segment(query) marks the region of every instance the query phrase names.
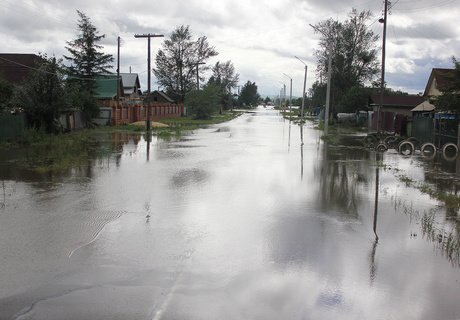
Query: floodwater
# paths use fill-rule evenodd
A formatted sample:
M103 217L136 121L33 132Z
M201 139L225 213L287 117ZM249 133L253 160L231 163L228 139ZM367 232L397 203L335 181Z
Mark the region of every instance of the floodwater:
M307 123L303 128L282 119L277 111L260 108L255 113L245 114L230 122L195 131L189 135L167 141L154 138L149 145L141 135L119 133L102 137L99 147L109 151L76 168L60 173L39 174L16 168L13 155L0 154L0 319L80 320L91 319L452 319L460 319L459 217L457 212L445 209L440 202L421 192L415 183L423 183L446 192L456 192L458 188L456 161L425 160L419 156L403 157L391 151L381 155L355 148L329 146L320 139L320 132Z

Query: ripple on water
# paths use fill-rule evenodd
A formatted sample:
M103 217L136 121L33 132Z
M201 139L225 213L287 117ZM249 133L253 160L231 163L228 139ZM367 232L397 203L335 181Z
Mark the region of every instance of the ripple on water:
M119 219L123 214L127 213L127 211L121 210L117 210L113 211L94 211L93 214L84 223L80 224L78 228L82 235L81 239L69 253L69 259L78 250L93 243L103 231L106 225L110 223Z

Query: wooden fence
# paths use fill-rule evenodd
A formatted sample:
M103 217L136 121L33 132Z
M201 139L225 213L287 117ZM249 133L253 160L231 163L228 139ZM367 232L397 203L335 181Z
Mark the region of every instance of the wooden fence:
M117 105L116 101L104 101L103 106L112 108L111 119L111 125L119 125L133 123L139 121L145 121L147 117L148 108L150 108L150 119L153 121L157 121L163 118L181 117L184 113L184 106L181 104L157 103L146 104L140 103L136 104L130 103L120 103Z

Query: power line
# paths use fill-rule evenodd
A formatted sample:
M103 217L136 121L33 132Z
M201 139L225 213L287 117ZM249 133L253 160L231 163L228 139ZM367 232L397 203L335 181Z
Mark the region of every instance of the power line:
M0 59L26 68L32 70L43 73L59 76L59 75L60 74L51 72L41 69L22 64L18 62L2 57L0 57ZM69 75L66 77L70 79L82 80L86 80L97 81L95 80L102 81L115 81L118 79L114 79L94 78L83 78ZM104 76L108 76L106 75L101 75ZM63 70L60 68L59 68L59 69Z
M447 1L442 1L436 4L432 4L425 6L415 7L405 9L403 8L398 8L398 11L407 12L414 12L421 11L429 9L434 9L443 7L448 5L452 3L458 1L456 0L445 0ZM406 2L408 1L404 1L402 2Z

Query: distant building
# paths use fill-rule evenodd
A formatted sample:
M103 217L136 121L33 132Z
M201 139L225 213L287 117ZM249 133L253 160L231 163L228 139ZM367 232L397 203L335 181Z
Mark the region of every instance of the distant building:
M412 110L417 106L427 100L427 98L422 96L416 95L393 95L389 96L387 95L383 97L382 112L391 112L395 114L400 114L406 116L412 116ZM371 100L370 107L372 107L373 111L377 111L380 104L380 95L372 95Z
M0 76L6 80L14 85L19 85L23 83L29 75L31 71L38 68L43 61L41 57L35 54L6 53L0 53Z
M162 91L153 91L145 97L144 102L167 103L176 103L176 101L170 97L165 93Z
M124 97L129 100L138 99L141 95L140 83L139 78L137 73L120 73L121 79L122 77L123 89Z
M450 80L449 78L453 76L455 70L453 69L437 68L433 68L429 78L425 89L424 96L428 98L441 95L444 88L449 84Z

